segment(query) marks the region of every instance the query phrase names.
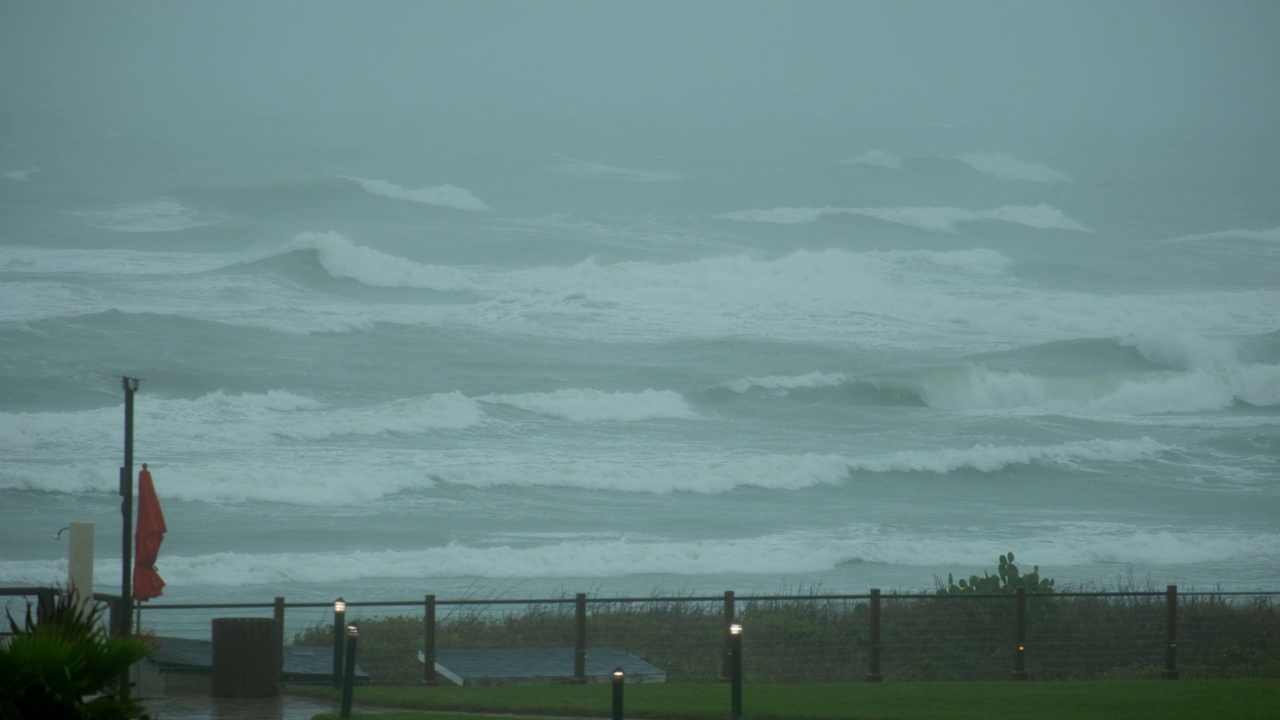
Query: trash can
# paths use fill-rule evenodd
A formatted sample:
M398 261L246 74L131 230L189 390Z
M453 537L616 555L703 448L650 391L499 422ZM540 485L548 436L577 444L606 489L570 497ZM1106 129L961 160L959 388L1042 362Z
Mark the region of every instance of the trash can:
M218 697L273 697L279 695L282 651L279 621L273 618L218 618L212 620L212 695Z

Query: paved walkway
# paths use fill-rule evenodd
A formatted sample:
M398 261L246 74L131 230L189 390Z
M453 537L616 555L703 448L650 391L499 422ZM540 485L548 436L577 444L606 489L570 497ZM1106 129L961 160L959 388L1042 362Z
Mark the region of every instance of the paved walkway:
M309 720L317 714L326 712L337 713L338 709L337 702L313 698L282 696L271 698L217 698L205 695L144 698L139 700L155 720Z

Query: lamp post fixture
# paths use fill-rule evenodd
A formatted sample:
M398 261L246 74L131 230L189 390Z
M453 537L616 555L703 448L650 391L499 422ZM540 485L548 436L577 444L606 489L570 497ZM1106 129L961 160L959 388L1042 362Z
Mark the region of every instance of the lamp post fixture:
M625 673L621 667L616 667L612 672L612 720L623 720L623 690L625 677Z
M139 387L140 379L127 376L122 376L122 385L124 392L124 434L123 463L119 472L119 493L121 497L122 533L121 595L117 605L118 618L111 632L126 636L133 634L132 619L134 605L132 583L133 547L134 540L133 517L134 495L133 491L134 397ZM121 696L127 700L130 692L129 674L127 670L120 675L119 685Z
M343 676L340 718L346 720L351 717L351 712L358 631L357 625L353 624L346 626L346 639L345 668Z
M730 625L729 629L731 641L731 720L739 720L742 715L742 625L735 623Z
M343 635L345 624L346 603L340 596L333 604L334 617L333 632L333 662L332 666L333 678L333 686L336 688L341 686L341 678L343 667Z

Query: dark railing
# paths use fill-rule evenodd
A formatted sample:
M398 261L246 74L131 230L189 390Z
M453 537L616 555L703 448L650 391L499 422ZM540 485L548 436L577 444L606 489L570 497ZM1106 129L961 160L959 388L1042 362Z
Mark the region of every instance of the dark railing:
M745 675L749 682L820 682L934 680L1280 677L1280 592L1180 592L1171 585L1163 591L1078 592L991 594L883 593L875 589L864 595L806 595L651 597L589 597L585 594L553 598L441 600L430 594L419 600L345 602L345 622L360 622L360 665L375 684L437 684L435 661L440 650L467 648L572 648L571 678L582 683L590 648L622 647L665 671L670 682L726 682L730 674L730 625L741 624ZM220 617L274 617L279 623L281 644L328 646L333 643L333 603L289 603L279 596L269 603L148 603L138 611L141 630L165 637L209 638L211 620ZM49 589L20 588L5 594L39 595Z
M40 620L54 607L55 597L58 591L54 588L48 587L13 587L9 588L0 588L0 597L21 598L30 603L34 597L34 616L36 620ZM11 603L6 603L5 612L17 622L22 622L31 606L26 606L21 612L14 612ZM0 636L9 634L10 627L7 618L0 626Z

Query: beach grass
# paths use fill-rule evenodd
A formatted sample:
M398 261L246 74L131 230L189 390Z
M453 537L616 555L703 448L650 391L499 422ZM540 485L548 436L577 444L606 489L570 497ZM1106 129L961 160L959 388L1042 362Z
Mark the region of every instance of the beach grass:
M1167 665L1167 610L1164 592L1117 596L1113 594L1039 595L1028 598L1028 670L1036 681L1157 680ZM890 594L883 597L881 674L894 682L1001 681L1013 670L1014 596L979 597ZM749 684L843 683L868 673L873 645L867 601L792 597L737 602L737 618L747 630L744 675ZM671 684L715 683L722 673L725 648L723 603L655 597L645 601L596 603L589 606L584 629L590 647L620 647L662 669ZM1280 679L1280 657L1271 638L1280 637L1280 602L1268 594L1236 598L1190 593L1180 596L1177 661L1183 680ZM462 610L435 621L436 648L568 648L576 645L573 604L513 606L501 611ZM372 617L360 621L360 665L376 685L420 685L424 671L417 655L424 645L422 616ZM332 626L320 623L297 634L294 643L321 648L332 644Z
M973 682L748 685L743 691L743 717L747 720L889 719L908 720L989 720L993 718L1035 718L1041 720L1125 719L1184 720L1218 717L1240 720L1275 720L1280 702L1280 680L1150 680L1146 681ZM354 695L356 704L396 709L394 713L355 712L352 717L386 720L447 720L451 711L476 720L476 714L608 717L612 708L610 685L540 685L536 686L456 687L358 687ZM638 684L624 687L625 717L679 720L723 720L730 712L730 687L725 684ZM289 688L290 692L336 697L336 691L328 688ZM337 714L323 714L317 718L336 718Z

